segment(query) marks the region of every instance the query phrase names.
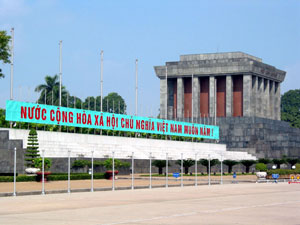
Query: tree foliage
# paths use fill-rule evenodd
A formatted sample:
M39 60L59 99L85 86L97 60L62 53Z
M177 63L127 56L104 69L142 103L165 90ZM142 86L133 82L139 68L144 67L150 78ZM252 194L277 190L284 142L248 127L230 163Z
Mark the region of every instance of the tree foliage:
M259 160L258 158L258 163L268 164L272 162L272 160L265 158L260 158Z
M40 92L40 96L38 100L38 103L52 105L59 105L59 79L58 75L51 76L47 75L46 75L45 79L45 83L43 84L38 85L35 89L36 92ZM63 85L62 87L62 105L65 106L67 105L67 97L68 93L65 87ZM46 94L46 98L45 100L45 96Z
M264 172L262 171L267 171L267 165L263 163L257 163L255 167L257 171Z
M123 114L126 110L126 105L124 100L118 93L114 92L110 93L106 96L103 99L103 111L112 113Z
M5 110L4 109L0 109L0 127L9 127L9 122L5 120Z
M130 163L121 161L122 160L114 159L114 169L116 169L116 170L122 167L130 167ZM113 166L113 162L112 158L110 158L106 160L102 162L101 161L101 165L105 167L108 170L112 170Z
M6 31L0 31L0 61L2 61L4 63L10 63L10 49L9 44L11 37L8 35L7 35ZM2 72L1 68L0 67L0 78L3 78L5 76Z
M281 100L281 120L289 122L289 124L293 127L300 128L300 89L294 89L296 90L291 90L287 92L282 95Z
M228 173L231 173L232 171L233 166L239 164L239 162L234 160L224 160L223 163L228 166Z
M35 168L39 168L40 170L41 171L42 171L42 167L43 165L42 161L42 157L37 157L39 158L35 158L33 161L33 164ZM44 158L44 171L48 171L50 168L52 164L52 161L50 159L46 158Z
M189 170L189 168L195 164L195 160L189 159L185 159L187 160L183 160L183 166L185 174L188 174ZM177 165L181 166L181 160L177 160L176 163Z
M152 162L152 166L154 166L158 168L159 170L159 174L162 174L163 168L166 167L166 160L155 160ZM169 162L168 161L168 166L170 166Z
M207 168L207 173L209 173L209 160L205 159L201 159L199 160L200 164L201 164ZM210 168L220 163L218 159L211 159L210 162Z
M59 79L58 75L51 76L47 75L45 78L45 83L38 85L35 89L35 91L40 93L40 96L37 102L41 104L55 105L59 105ZM70 95L65 86L62 86L62 106L69 107L69 108L86 109L100 111L101 109L101 96L94 97L89 95L85 100L81 100L79 97ZM120 114L124 114L126 110L126 104L124 99L116 92L112 92L103 98L102 103L102 108L104 112L116 113Z
M246 167L246 173L249 173L250 167L257 162L255 161L257 160L241 160L240 163Z
M28 139L27 148L25 156L26 157L25 160L27 166L30 167L34 166L34 159L35 159L40 156L38 153L39 152L38 148L39 148L37 133L35 129L31 129L29 133Z
M300 160L296 158L287 158L286 162L287 161L291 166L293 166L299 162L300 162Z
M283 164L284 164L288 161L284 158L280 159L274 159L272 160L274 164L275 164L277 169L280 169L280 165Z

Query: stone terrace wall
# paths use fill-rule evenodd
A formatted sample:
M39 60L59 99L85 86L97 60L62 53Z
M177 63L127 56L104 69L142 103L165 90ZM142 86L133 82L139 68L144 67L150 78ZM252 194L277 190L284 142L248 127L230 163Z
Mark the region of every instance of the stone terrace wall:
M226 144L229 151L246 151L249 153L254 155L259 158L267 157L268 158L280 158L284 155L291 157L300 157L300 129L290 127L287 122L268 119L255 117L231 117L227 118L217 118L217 125L220 126L220 143Z

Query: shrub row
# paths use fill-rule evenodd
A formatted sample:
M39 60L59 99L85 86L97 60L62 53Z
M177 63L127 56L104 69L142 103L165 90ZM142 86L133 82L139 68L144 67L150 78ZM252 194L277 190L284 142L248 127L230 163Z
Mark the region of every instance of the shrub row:
M16 179L17 182L25 182L34 181L36 180L35 176L31 176L21 175L19 176L17 176ZM14 181L14 177L12 176L1 176L0 178L0 182L12 182Z
M268 170L267 173L269 175L276 174L283 175L296 174L300 174L300 169L290 170L292 169L276 169L274 170Z
M70 180L80 180L91 179L91 175L89 174L79 173L81 174L70 174ZM52 175L52 174L47 177L47 178L49 181L66 180L68 180L68 174L62 174ZM94 173L94 179L104 179L104 173Z
M68 180L68 173L62 174L55 173L47 176L47 180L52 181L64 180ZM70 177L71 180L78 180L91 179L91 175L89 174L84 173L80 173L78 174L71 174ZM16 177L16 181L19 182L25 182L36 181L36 176L31 176L21 175ZM13 176L0 176L0 182L13 182L14 178ZM104 173L94 173L94 179L104 179Z

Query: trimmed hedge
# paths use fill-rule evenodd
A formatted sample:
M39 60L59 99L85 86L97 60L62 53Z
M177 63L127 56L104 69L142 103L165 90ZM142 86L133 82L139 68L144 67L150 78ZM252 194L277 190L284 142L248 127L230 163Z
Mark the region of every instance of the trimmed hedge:
M47 180L52 181L64 180L68 180L68 175L69 174L65 173L62 174L56 173L52 174L47 176ZM70 179L73 180L82 180L91 179L91 175L86 173L81 173L77 174L70 174ZM16 177L16 181L19 182L27 182L36 181L36 176L31 176L21 175ZM0 182L13 182L14 178L13 176L0 176ZM94 173L94 179L104 179L104 173Z
M296 174L300 174L300 169L290 170L292 169L276 169L274 170L268 170L267 173L269 175L276 174L283 175Z
M91 175L89 174L83 173L85 174L82 173L78 174L70 174L70 180L82 180L91 179ZM60 174L54 175L52 174L47 176L47 180L51 181L64 180L68 180L68 174ZM94 179L104 179L104 173L94 173Z
M21 176L17 176L16 179L17 182L27 182L34 181L37 179L35 178L37 177L33 176L19 175ZM14 177L12 176L1 176L0 178L0 182L12 182L14 181Z

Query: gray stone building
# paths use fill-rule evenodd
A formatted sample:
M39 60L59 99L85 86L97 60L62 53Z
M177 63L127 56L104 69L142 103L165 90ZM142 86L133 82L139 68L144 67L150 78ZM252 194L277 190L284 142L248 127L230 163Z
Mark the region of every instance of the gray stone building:
M225 143L228 150L235 151L246 151L258 157L280 158L283 154L292 157L300 157L300 129L292 128L286 122L280 121L280 85L284 80L286 72L278 69L273 66L263 63L261 59L242 52L229 52L223 53L184 55L180 56L180 61L172 62L168 62L163 66L154 66L155 72L160 81L160 114L161 118L173 119L187 121L197 123L208 123L212 124L216 123L220 128L220 143Z
M270 65L263 63L261 59L241 52L231 52L227 53L201 54L179 56L181 61L173 62L168 62L163 66L154 66L156 74L160 80L160 113L162 118L175 119L182 119L193 118L194 121L201 117L214 117L216 112L216 117L247 117L252 116L280 120L280 83L284 80L286 72L278 69Z

